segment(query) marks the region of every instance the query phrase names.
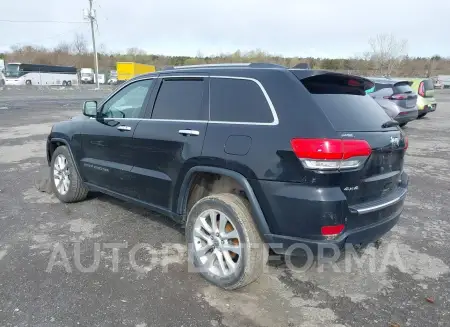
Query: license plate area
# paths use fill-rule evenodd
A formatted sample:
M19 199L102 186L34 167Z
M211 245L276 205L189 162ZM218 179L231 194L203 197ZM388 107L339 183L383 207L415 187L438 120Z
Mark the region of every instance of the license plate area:
M408 108L411 108L415 106L416 105L416 101L414 100L407 100L406 105Z

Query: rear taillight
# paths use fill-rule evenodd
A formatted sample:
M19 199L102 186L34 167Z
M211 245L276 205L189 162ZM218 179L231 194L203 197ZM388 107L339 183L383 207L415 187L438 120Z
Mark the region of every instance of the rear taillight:
M408 96L401 94L393 94L395 95L388 96L384 96L385 99L394 100L404 100L408 98Z
M300 139L296 138L291 140L291 145L294 152L306 169L321 170L340 170L360 168L371 154L371 148L367 141L363 140L359 140L347 139L343 140L339 139Z
M345 226L345 225L342 224L340 225L325 226L321 227L321 232L323 236L334 236L339 234L344 230Z
M425 91L424 82L421 82L419 85L418 94L423 97L425 96Z

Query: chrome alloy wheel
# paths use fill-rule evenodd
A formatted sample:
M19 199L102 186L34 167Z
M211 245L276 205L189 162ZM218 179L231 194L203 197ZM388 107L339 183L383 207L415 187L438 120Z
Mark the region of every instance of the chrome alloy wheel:
M195 222L193 232L193 248L198 259L202 266L210 273L219 277L226 277L236 272L241 260L241 241L237 230L229 218L221 211L210 209L201 213Z
M59 154L54 162L53 170L53 174L54 184L59 194L64 195L69 191L70 181L70 171L68 166L68 162L67 158L63 155Z

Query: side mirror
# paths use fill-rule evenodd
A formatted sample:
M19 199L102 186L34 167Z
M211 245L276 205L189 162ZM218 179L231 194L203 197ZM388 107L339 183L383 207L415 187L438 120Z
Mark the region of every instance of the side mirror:
M83 107L83 115L87 116L88 117L96 117L97 115L97 101L85 101Z

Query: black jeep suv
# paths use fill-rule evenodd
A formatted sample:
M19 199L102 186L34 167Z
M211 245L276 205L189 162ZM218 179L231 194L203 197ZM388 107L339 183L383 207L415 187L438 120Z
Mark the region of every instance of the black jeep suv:
M252 282L261 274L268 249L280 254L296 254L295 249L308 247L314 254L322 246L332 245L340 248L349 243L363 245L376 241L397 223L407 191L408 179L403 167L407 139L399 127L365 91L374 86L371 81L357 76L307 69L292 69L270 64L242 64L189 66L168 69L136 77L122 85L101 103L85 101L82 118L56 123L47 139L47 155L54 193L62 202L82 201L90 191L99 191L124 200L133 202L171 217L185 226L189 257L205 278L223 288L234 289Z

